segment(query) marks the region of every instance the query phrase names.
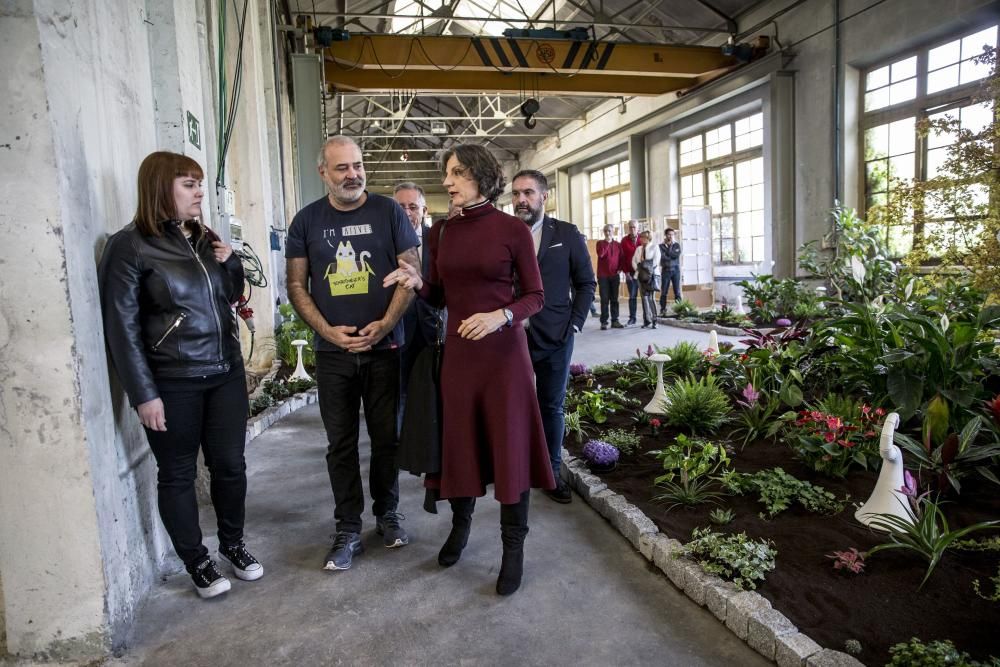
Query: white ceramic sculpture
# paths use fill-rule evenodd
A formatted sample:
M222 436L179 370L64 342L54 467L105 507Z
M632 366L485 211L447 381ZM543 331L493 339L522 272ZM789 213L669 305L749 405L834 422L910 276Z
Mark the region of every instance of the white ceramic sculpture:
M649 402L644 408L645 412L651 414L665 414L665 402L666 396L663 384L663 378L662 367L664 362L670 360L670 356L666 354L654 354L649 357L649 360L657 364L657 384L654 394Z
M907 497L899 491L905 485L903 459L901 449L893 443L893 435L899 423L899 415L894 412L887 415L881 431L880 446L880 454L883 461L879 476L872 494L869 499L855 514L855 518L860 522L874 529L882 529L872 525L872 521L877 521L876 514L891 514L910 523L914 521Z
M719 344L717 331L713 328L709 333L709 339L707 349L715 353L719 353Z
M737 294L735 298L736 298L736 303L733 309L735 313L741 315L746 314L742 298L742 294Z
M291 342L291 344L297 348L297 365L295 371L290 377L294 379L311 380L311 378L306 371L303 364L302 351L304 346L309 345L306 340L299 339Z

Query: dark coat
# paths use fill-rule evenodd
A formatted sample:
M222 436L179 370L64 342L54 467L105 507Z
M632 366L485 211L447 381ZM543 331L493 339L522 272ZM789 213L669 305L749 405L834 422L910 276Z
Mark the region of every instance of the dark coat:
M404 313L402 318L405 338L404 356L408 355L406 350L411 350L414 355L422 348L434 343L438 340L439 332L443 333L443 326L444 310L435 308L422 299L416 299ZM423 225L420 232L421 249L421 273L426 277L429 272L429 253L427 249L427 235L430 230L429 226Z
M585 239L575 225L545 216L543 220L541 240L538 253L538 260L545 296L545 301L542 310L530 318L530 326L527 330L530 350L549 351L562 346L574 333L574 326L582 330L595 295L596 281Z

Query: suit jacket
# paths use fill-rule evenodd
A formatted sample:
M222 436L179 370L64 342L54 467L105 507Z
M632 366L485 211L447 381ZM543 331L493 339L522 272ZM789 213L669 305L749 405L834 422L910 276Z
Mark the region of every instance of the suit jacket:
M596 281L585 239L575 225L544 216L542 226L542 233L538 253L538 260L545 294L544 305L541 311L530 318L530 326L526 331L531 350L552 350L564 345L574 333L574 325L582 330L595 294Z
M436 342L438 335L438 327L440 322L443 330L443 323L444 311L433 307L420 298L416 298L405 312L402 318L404 328L405 346L415 352L424 346ZM426 236L430 230L429 226L423 225L420 232L421 248L421 273L426 277L429 273L429 264L430 254L427 250Z

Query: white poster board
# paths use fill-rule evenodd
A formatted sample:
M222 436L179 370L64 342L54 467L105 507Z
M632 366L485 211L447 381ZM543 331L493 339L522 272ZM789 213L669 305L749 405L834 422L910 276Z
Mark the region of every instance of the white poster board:
M682 271L682 285L712 286L714 282L714 276L712 254L712 220L710 207L683 206L681 210L680 221L680 241L682 249L681 267Z

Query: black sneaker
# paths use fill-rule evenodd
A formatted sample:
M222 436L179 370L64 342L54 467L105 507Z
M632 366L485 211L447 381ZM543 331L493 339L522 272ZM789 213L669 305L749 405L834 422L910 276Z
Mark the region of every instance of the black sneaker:
M551 499L556 502L563 504L568 504L572 502L572 493L570 488L562 479L558 479L556 489L544 490L544 493Z
M362 553L364 550L359 533L341 531L337 531L333 544L326 557L324 570L345 570L350 568L352 564L353 556Z
M211 598L229 591L231 587L230 581L220 573L213 559L207 558L195 567L190 573L197 592L200 597L204 599Z
M409 538L405 531L400 525L400 521L405 519L405 516L395 511L390 511L381 516L376 518L376 533L382 536L384 546L388 548L393 548L403 546L409 544Z
M248 552L242 541L233 545L220 547L219 552L220 556L231 564L237 577L246 581L251 581L256 580L263 576L264 571L262 566L256 558Z
M626 327L618 321L614 321L613 323L612 321L611 328L614 329L622 329Z
M601 324L600 326L600 330L606 330L609 328L607 324Z

